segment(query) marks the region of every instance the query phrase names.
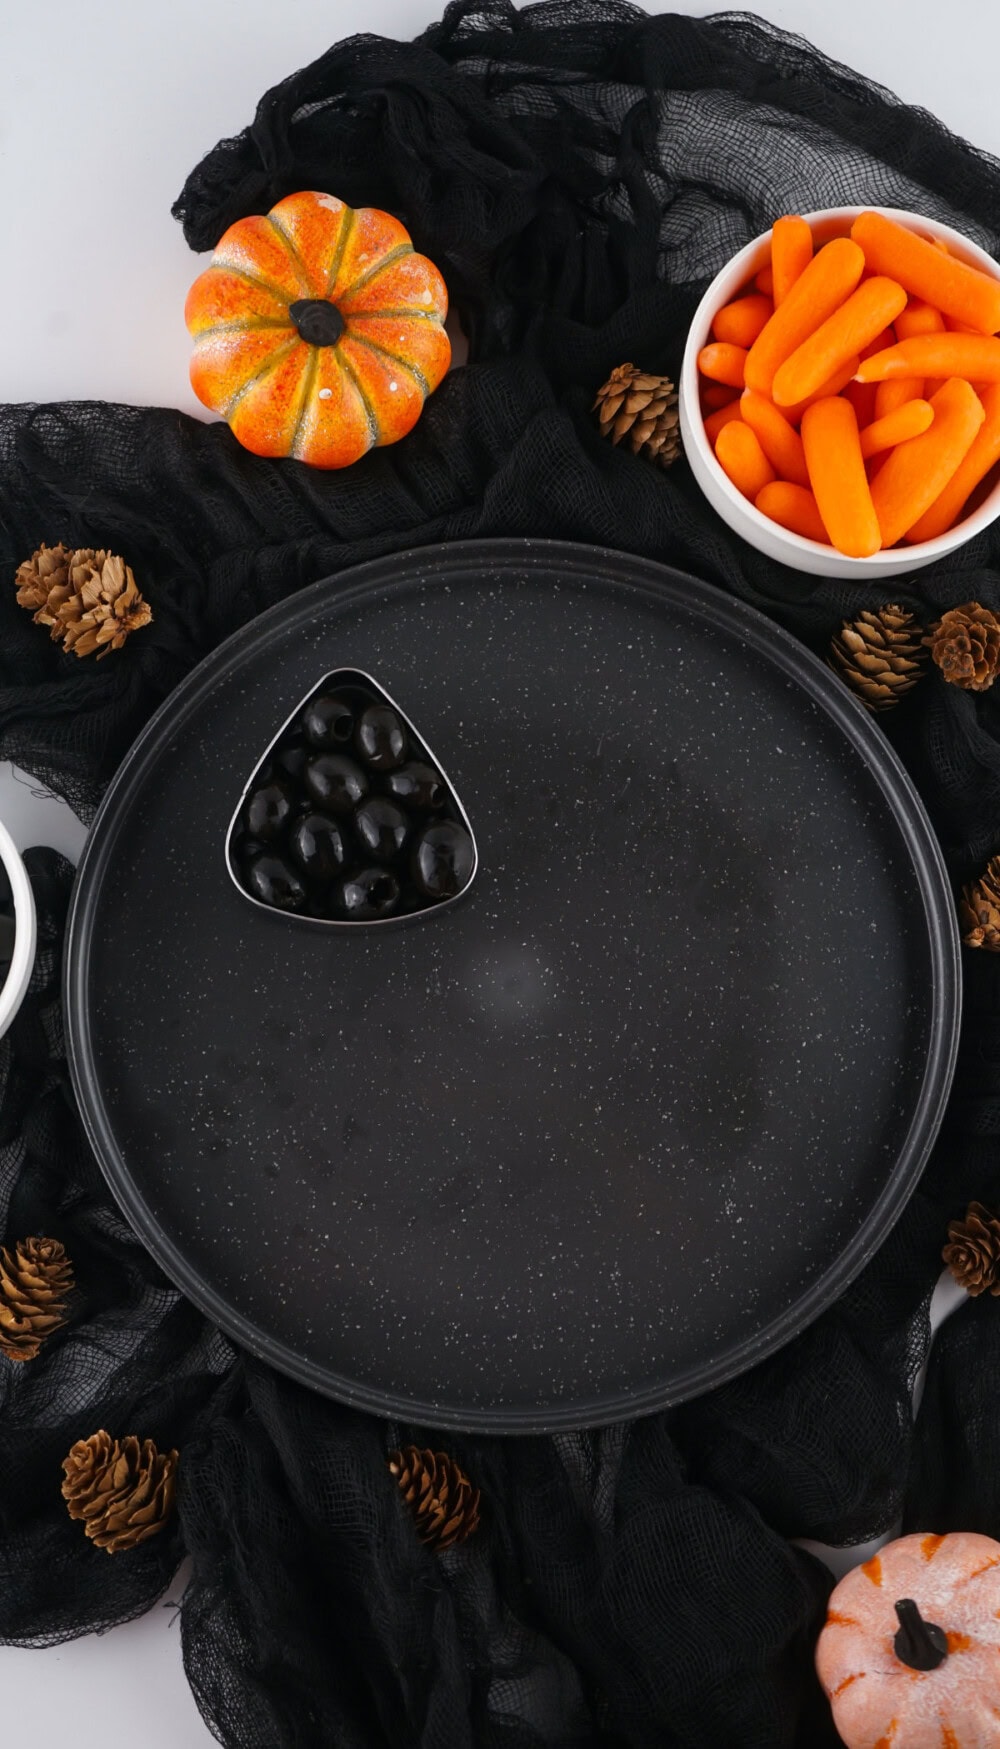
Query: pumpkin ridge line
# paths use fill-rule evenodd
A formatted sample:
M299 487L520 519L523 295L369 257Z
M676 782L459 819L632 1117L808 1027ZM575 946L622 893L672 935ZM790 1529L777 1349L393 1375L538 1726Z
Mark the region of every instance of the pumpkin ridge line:
M369 319L414 319L443 327L440 317L436 313L423 309L403 306L397 307L380 307L373 309L363 309L355 311L341 309L346 323Z
M301 284L307 297L313 296L311 277L292 237L274 217L273 212L266 215L267 221L282 243L298 275Z
M205 338L234 333L257 332L269 329L287 329L290 334L294 332L293 324L289 321L278 318L267 318L244 320L239 317L230 321L222 322L203 329L194 337L196 344Z
M319 349L313 347L303 377L303 382L300 403L289 445L289 453L296 459L302 459L298 454L298 443L307 414L309 400L318 370L320 355Z
M216 254L206 272L211 272L214 267L237 277L246 283L266 292L287 307L292 300L286 290L275 283L245 268L232 264L223 256L220 260Z
M407 371L413 378L426 396L430 394L430 385L418 367L375 341L360 334L349 332L349 338L356 344L392 360L394 364Z
M242 384L225 408L220 410L223 417L228 421L231 413L235 410L249 391L289 356L294 346L306 344L296 335L287 344L274 354L249 378Z
M350 207L345 209L346 216L341 228L331 266L327 276L326 289L324 295L327 300L332 301L347 244L355 227L356 209Z
M368 284L389 266L409 254L414 253L412 242L398 245L362 274L340 294L339 302L347 299Z
M368 423L373 445L377 445L379 434L379 428L374 408L347 356L338 350L338 361L342 369L351 382L362 404Z

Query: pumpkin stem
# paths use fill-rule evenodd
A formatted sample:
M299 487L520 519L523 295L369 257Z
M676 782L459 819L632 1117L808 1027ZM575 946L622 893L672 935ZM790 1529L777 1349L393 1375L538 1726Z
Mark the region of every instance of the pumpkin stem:
M927 1672L936 1668L948 1657L947 1636L940 1627L924 1620L915 1601L911 1599L901 1599L894 1606L900 1625L893 1642L895 1653L900 1660L913 1669Z
M289 307L289 313L302 339L308 343L317 346L333 345L340 339L345 327L344 319L336 305L324 299L309 298L293 301Z

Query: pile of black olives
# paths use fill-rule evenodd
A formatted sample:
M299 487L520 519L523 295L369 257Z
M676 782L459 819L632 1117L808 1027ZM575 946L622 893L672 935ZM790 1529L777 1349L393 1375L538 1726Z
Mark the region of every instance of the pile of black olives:
M456 897L470 884L475 864L474 844L445 781L391 705L356 676L332 676L310 699L253 780L231 840L231 863L243 889L254 898L276 909L339 922L369 922L423 910Z
M6 980L13 956L16 929L15 922L13 894L5 868L0 861L0 989Z

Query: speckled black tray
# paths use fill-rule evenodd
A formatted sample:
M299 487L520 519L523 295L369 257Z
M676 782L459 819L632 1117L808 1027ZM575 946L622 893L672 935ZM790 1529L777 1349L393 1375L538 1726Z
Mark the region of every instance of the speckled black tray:
M171 1276L239 1342L305 1382L344 1400L430 1424L521 1431L609 1421L697 1393L774 1350L829 1303L875 1249L915 1183L939 1120L953 1064L958 996L957 938L941 861L916 795L880 733L832 675L772 624L694 579L620 554L553 543L497 541L396 555L305 591L243 629L179 686L131 752L106 798L81 865L71 926L66 995L74 1075L93 1144L124 1211ZM223 840L247 773L295 701L329 668L367 670L394 696L441 759L474 824L481 866L464 901L391 930L319 931L245 904L227 874Z

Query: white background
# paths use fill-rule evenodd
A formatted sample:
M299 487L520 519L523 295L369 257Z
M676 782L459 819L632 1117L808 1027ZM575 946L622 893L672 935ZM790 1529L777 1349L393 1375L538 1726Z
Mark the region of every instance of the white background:
M0 401L95 398L174 406L202 414L187 385L188 339L181 314L187 289L199 269L169 211L189 170L215 141L246 126L263 91L355 30L411 38L443 10L432 0L0 0L0 174L4 214L4 270L0 277ZM183 1677L175 1612L160 1605L141 1622L47 1652L0 1649L3 1715L9 1729L41 1749L198 1749L212 1740L199 1718ZM938 115L956 131L1000 156L1000 11L991 0L829 0L763 0L756 10ZM0 772L0 809L19 843L51 841L72 854L81 839L70 820ZM650 0L646 10L707 14L718 7Z

